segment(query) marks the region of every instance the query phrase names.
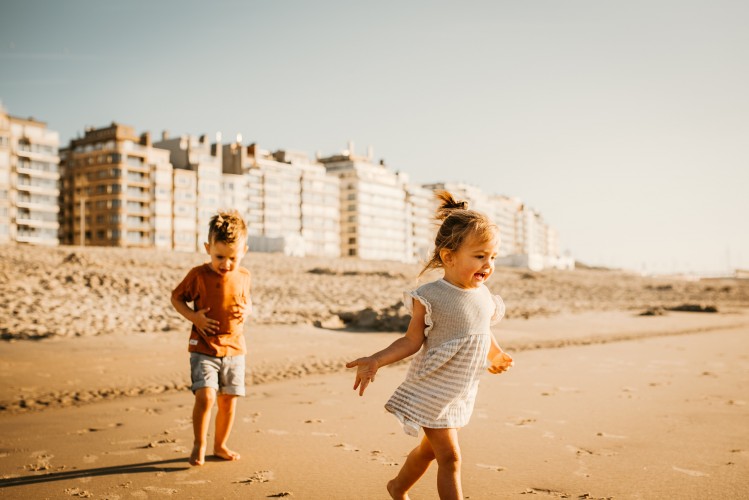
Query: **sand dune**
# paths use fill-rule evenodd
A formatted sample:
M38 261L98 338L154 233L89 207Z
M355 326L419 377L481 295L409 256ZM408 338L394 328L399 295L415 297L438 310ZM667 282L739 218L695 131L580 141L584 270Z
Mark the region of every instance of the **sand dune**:
M0 305L0 336L5 339L20 339L103 335L113 333L149 333L184 330L184 321L169 304L170 292L190 268L207 260L204 254L104 248L0 246L0 295L5 298ZM253 323L265 325L292 324L338 324L340 315L352 316L369 307L373 321L364 325L392 331L404 328L406 311L398 305L403 291L417 286L418 265L350 259L299 258L250 252L242 263L253 272ZM687 303L715 305L722 310L749 305L749 280L719 280L692 282L661 278L645 278L624 272L593 270L531 272L501 267L489 283L490 288L505 299L509 318L526 318L578 312L621 310L641 311L655 307L672 307ZM421 281L433 279L438 275L423 276Z

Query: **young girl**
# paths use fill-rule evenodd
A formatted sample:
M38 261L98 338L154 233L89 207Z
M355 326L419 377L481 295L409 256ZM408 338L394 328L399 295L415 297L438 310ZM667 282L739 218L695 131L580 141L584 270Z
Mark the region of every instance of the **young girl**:
M405 295L405 303L412 317L406 334L381 351L348 363L347 368L357 367L354 391L358 388L361 397L379 368L405 358L421 350L411 363L406 379L384 406L400 420L407 435L417 436L420 428L424 429L424 436L419 445L411 451L397 476L386 484L392 499L408 499L407 492L426 471L434 459L438 465L437 485L440 499L463 499L460 474L461 456L457 431L468 423L473 409L480 375L489 362L489 372L497 374L505 371L513 365L513 359L501 349L490 330L490 325L500 320L505 310L502 300L490 293L485 283L493 273L498 244L498 228L485 215L467 208L467 202L457 202L449 192L442 191L435 194L441 203L436 216L442 222L436 237L433 255L419 275L432 268L444 268L444 278L423 285Z

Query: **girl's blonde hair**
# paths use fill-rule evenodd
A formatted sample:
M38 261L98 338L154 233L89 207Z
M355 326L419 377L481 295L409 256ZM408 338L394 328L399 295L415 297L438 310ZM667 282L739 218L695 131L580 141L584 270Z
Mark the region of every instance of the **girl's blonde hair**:
M220 211L210 219L209 228L208 239L210 243L221 242L231 245L240 240L246 240L247 234L246 224L238 211L234 210L228 211Z
M435 213L436 221L442 221L435 237L434 249L429 261L424 266L418 276L429 270L444 267L440 254L442 249L447 249L455 253L465 241L471 236L479 238L481 242L489 241L498 235L498 227L485 215L477 211L468 209L468 202L456 200L452 194L445 190L435 191L435 197L441 202Z

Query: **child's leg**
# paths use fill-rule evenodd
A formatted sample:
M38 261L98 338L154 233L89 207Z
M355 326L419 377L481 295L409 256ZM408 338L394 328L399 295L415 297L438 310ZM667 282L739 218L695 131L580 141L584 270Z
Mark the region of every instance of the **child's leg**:
M216 417L216 428L214 444L214 454L217 456L226 460L239 460L240 454L227 448L226 443L234 422L237 396L233 394L218 394L218 409Z
M407 492L423 475L436 457L428 440L425 435L420 444L413 449L408 456L404 464L396 477L388 482L387 489L393 499L403 500L408 498Z
M210 420L211 410L216 399L216 393L215 389L208 387L204 387L195 391L195 400L193 413L194 446L189 461L191 465L203 465L205 461L205 454L208 428Z
M437 483L439 496L441 500L455 500L463 498L461 480L461 454L458 439L458 429L453 428L447 429L432 429L424 428L425 433L434 453L438 466L438 474Z

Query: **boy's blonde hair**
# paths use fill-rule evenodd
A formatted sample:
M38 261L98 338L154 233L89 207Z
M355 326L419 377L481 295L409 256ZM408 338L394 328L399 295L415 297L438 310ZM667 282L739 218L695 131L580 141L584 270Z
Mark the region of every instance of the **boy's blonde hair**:
M440 253L442 249L447 249L455 253L470 236L478 237L482 243L497 237L499 232L498 227L485 215L477 211L468 209L468 202L456 200L452 194L447 191L435 191L435 197L441 202L436 211L435 219L442 222L437 232L435 239L434 249L429 261L424 266L418 276L429 270L444 267Z
M245 222L237 210L230 210L228 211L220 211L210 219L208 237L209 243L222 242L231 245L238 241L245 241L247 237L247 228Z

